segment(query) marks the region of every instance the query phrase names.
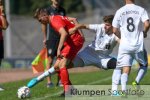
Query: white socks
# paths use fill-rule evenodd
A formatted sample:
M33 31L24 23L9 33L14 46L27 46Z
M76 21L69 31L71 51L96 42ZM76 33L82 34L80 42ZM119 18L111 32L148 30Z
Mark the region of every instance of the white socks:
M112 77L112 92L116 92L118 89L118 87L121 75L121 69L114 69Z
M141 66L139 69L137 76L135 81L138 83L139 83L146 73L147 71L147 67Z
M128 79L128 74L127 73L123 73L121 76L121 81L122 91L126 91L127 87L126 89L127 85L126 87Z
M127 89L128 75L127 73L122 73L121 75L121 69L114 69L114 71L112 77L112 91L117 91L120 79L121 76L121 81L122 91L126 91ZM146 73L147 71L147 67L141 66L139 69L137 76L135 81L138 83L139 83Z
M38 82L39 81L50 75L54 73L55 71L54 67L51 67L50 69L44 72L44 73L37 77Z

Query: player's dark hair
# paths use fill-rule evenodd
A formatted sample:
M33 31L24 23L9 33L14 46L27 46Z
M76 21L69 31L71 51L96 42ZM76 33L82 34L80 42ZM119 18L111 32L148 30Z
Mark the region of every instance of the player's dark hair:
M114 16L115 15L106 15L108 16L104 16L103 19L104 22L112 24L112 23Z

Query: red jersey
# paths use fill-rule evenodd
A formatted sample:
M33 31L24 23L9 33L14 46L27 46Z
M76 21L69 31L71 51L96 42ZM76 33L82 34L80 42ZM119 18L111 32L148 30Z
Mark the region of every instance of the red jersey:
M53 16L51 16L50 19L52 27L58 32L59 32L59 29L63 27L64 28L65 28L68 33L69 29L75 27L75 24L69 21L68 17L64 16L56 15ZM77 31L73 34L68 36L66 42L70 43L68 42L73 41L75 42L76 41L78 41L78 40L81 36L79 32L80 31Z
M3 40L2 27L1 29L2 25L2 21L0 17L0 40Z
M67 58L71 60L75 57L78 51L82 48L84 41L84 39L79 32L80 31L76 31L74 34L70 35L68 34L68 35L64 44L64 46L61 52L61 56L62 55ZM64 16L56 15L52 16L50 16L50 19L51 25L54 29L55 30L58 32L59 32L60 28L66 28L64 29L68 32L69 30L70 29L76 26L75 25L75 24L69 21L68 17Z

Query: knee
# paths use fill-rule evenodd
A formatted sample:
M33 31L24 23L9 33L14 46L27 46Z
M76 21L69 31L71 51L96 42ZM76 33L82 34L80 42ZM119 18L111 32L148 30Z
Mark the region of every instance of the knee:
M146 65L140 63L139 62L140 68L147 68L148 67L148 63L144 64Z
M116 64L117 62L116 58L113 58L109 60L107 64L107 68L110 69L115 69L116 68Z
M47 71L49 68L51 68L52 64L52 62L49 62L46 66Z
M148 68L148 66L140 66L139 71L141 69L145 71L146 72Z

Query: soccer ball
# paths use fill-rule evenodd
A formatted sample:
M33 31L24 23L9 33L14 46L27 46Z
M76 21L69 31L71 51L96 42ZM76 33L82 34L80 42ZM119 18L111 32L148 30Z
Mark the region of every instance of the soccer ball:
M30 89L26 86L22 86L24 87L20 87L17 92L17 95L19 99L29 98L31 93L30 94Z

